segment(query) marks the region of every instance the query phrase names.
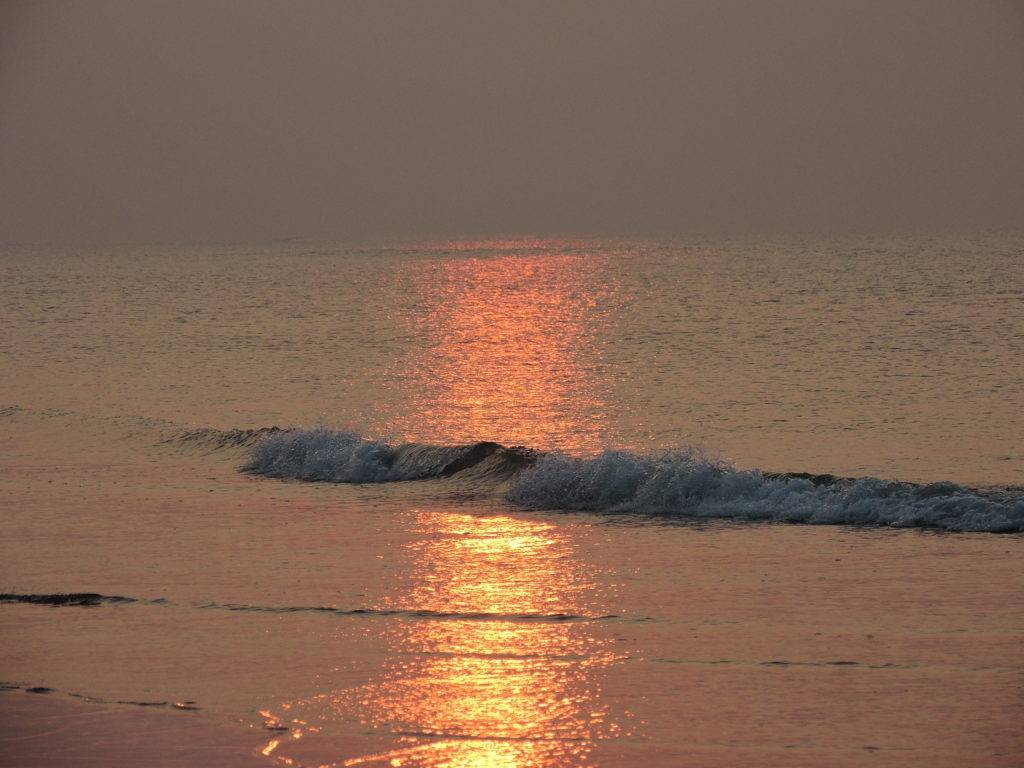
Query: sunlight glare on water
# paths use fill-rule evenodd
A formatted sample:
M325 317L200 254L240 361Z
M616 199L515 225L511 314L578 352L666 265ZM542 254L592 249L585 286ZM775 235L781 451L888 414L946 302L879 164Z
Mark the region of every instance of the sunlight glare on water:
M408 435L444 442L488 440L514 445L592 452L601 448L607 437L607 409L598 343L611 311L623 300L607 269L607 256L558 242L517 244L544 248L497 258L476 256L420 262L409 273L408 280L425 311L407 317L411 332L427 330L430 343L406 362L416 395L399 427Z
M356 690L338 691L304 700L283 702L280 710L329 730L332 719L358 718L374 732L395 737L396 748L347 760L344 765L371 763L418 766L553 766L582 764L594 741L623 733L623 726L601 699L601 678L606 668L619 660L606 641L587 631L595 615L584 613L599 607L593 581L560 530L555 525L501 515L481 516L451 512L418 512L414 524L421 537L408 546L412 577L410 588L387 596L382 607L453 615L444 618L398 621L382 638L390 655L377 678Z
M614 239L122 248L69 252L7 249L0 260L0 350L7 364L0 385L5 511L5 655L1 678L108 701L194 702L200 717L249 726L259 760L280 766L706 766L1012 765L1020 743L1021 538L987 533L932 535L922 529L1012 530L1015 511L998 506L1020 487L1024 400L1023 239L993 237L783 238L775 241ZM774 497L778 484L685 458L706 455L756 469L958 484L898 487L870 478L838 496L803 479L799 496ZM523 471L529 452L453 446L482 440L567 452ZM259 476L247 471L261 434L272 458L304 471ZM96 592L99 605L54 607L32 597ZM754 525L764 514L835 525ZM880 511L869 530L840 526ZM483 461L436 476L472 454ZM612 448L596 463L577 458ZM735 514L727 524L698 517Z

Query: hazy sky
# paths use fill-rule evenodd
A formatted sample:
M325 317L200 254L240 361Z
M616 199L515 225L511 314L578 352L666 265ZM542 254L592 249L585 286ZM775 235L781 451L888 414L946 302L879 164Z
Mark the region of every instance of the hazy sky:
M711 232L1024 228L1024 3L1019 0L822 0L651 2L446 2L315 2L104 0L77 2L0 1L0 241L257 240L284 237L394 237L466 233Z

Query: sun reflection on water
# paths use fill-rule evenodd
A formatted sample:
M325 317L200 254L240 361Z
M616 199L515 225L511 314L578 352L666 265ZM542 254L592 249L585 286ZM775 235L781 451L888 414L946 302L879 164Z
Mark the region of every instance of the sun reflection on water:
M584 766L595 741L620 735L622 727L601 698L601 671L618 660L607 638L593 631L601 596L592 575L573 554L572 545L560 528L544 522L501 515L481 516L449 511L418 511L412 522L420 537L406 547L411 559L411 588L392 595L381 608L436 613L436 618L393 620L380 628L389 655L379 674L365 685L316 697L321 720L357 721L387 747L328 765L455 766ZM268 744L265 752L287 765L283 747ZM293 712L313 703L289 702Z
M407 416L393 425L410 438L439 442L491 440L505 444L589 452L601 449L607 422L597 339L612 304L621 300L601 256L554 248L550 250L529 250L497 258L467 257L428 260L418 264L415 274L409 276L409 290L419 297L418 305L427 309L409 316L410 332L424 335L426 342L411 360L402 360L411 398Z
M569 528L525 517L435 509L414 511L406 517L414 537L400 555L409 565L377 607L410 612L410 617L391 617L368 630L387 653L382 667L366 684L280 705L282 710L312 712L302 721L309 733L341 729L362 739L343 760L321 766L585 766L595 741L620 735L622 726L601 697L602 670L617 661L608 632L597 632L603 602L594 565L577 556ZM406 362L413 400L408 423L395 425L410 439L438 442L482 440L586 452L601 448L606 423L594 334L616 292L594 258L572 249L552 252L535 243L500 258L460 257L424 260L410 278L410 291L418 295L410 330L430 340L417 361ZM280 733L264 750L281 765L296 765L283 739Z
M480 516L440 512L420 512L416 524L426 535L416 546L415 587L395 602L395 607L425 607L440 613L489 615L488 619L406 622L391 632L390 645L399 655L387 680L376 686L365 700L368 722L410 734L445 738L444 765L529 765L566 764L585 755L592 740L613 734L618 726L609 722L607 708L599 703L595 670L615 660L612 652L589 632L587 604L594 587L559 531L548 523L502 516ZM424 755L437 755L436 743Z

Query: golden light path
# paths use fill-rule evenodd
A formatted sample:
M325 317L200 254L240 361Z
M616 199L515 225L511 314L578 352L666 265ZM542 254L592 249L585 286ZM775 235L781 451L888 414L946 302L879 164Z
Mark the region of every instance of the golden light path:
M448 508L410 510L405 516L414 536L403 552L409 563L408 582L398 583L379 607L442 614L435 618L388 619L375 630L388 653L381 672L365 685L281 705L289 714L316 713L291 722L292 733L272 739L262 751L281 765L300 765L285 755L287 744L334 721L357 723L387 747L322 765L450 766L454 768L586 765L594 740L615 736L622 728L601 699L600 669L616 661L606 638L594 630L602 603L592 567L576 555L566 528L531 518ZM601 442L604 408L582 354L592 340L586 336L606 290L583 254L527 250L506 258L441 258L424 262L412 282L426 310L420 318L437 342L415 366L415 421L407 425L410 437L456 441L483 440L583 451L596 450ZM268 711L264 716L282 730L285 726Z
M490 620L405 621L392 632L390 647L399 654L382 683L369 686L362 700L368 724L441 740L401 750L402 764L468 766L568 765L585 754L592 740L612 734L617 727L608 721L607 708L600 703L595 670L615 659L602 642L591 636L586 622L551 616L581 616L583 594L591 585L553 525L503 516L481 517L450 512L420 512L415 522L425 537L417 546L416 587L394 606L461 614L489 614Z
M593 633L596 586L559 527L535 520L438 510L415 512L412 525L421 537L407 546L412 557L412 589L393 596L382 608L436 612L447 617L388 621L380 637L390 654L378 677L364 686L282 704L289 723L267 711L261 713L271 727L292 730L269 741L262 752L284 766L302 764L277 752L288 742L330 726L330 721L352 720L393 743L390 748L328 762L324 766L375 765L468 768L479 766L583 766L595 740L614 737L623 730L601 698L600 670L618 660L607 639Z
M468 257L425 261L410 278L409 287L426 310L411 321L418 328L428 328L430 344L413 359L401 361L414 375L407 418L395 426L416 439L438 442L490 440L504 444L591 452L601 449L607 417L594 366L599 362L594 335L616 293L597 256L578 252L562 242L538 251L536 242L491 243L494 248L508 248L512 254L500 258Z

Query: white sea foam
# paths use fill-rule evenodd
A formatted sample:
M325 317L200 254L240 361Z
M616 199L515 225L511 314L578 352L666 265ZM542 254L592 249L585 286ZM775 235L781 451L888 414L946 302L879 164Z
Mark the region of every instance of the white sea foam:
M255 447L251 460L244 469L253 473L272 477L324 482L353 483L384 482L411 478L394 470L394 450L385 443L364 438L354 433L324 429L290 430L276 433L260 441Z
M438 446L409 443L393 446L384 442L363 437L355 433L320 428L311 430L281 430L268 435L256 444L250 461L242 470L271 477L320 482L351 483L377 483L424 479L449 476L469 469L494 477L506 476L522 466L525 461L523 453L494 443L482 442L466 445Z
M798 523L933 528L951 531L1024 532L1024 494L1017 492L997 495L946 482L923 485L870 478L852 479L766 474L756 470L743 470L709 459L694 448L651 455L609 450L593 458L576 458L558 452L545 454L483 442L468 445L436 446L409 443L395 446L350 432L323 429L264 432L243 471L278 478L340 483L381 483L467 475L489 483L511 477L505 498L518 505L540 509L634 514L689 519L723 519Z
M680 518L754 520L816 524L834 524L937 528L951 531L1024 532L1024 501L1021 497L996 500L971 489L949 483L919 485L867 478L817 485L808 478L766 475L758 471L743 471L702 457L698 452L682 451L650 456L610 450L593 459L574 458L558 453L547 454L515 476L507 493L510 501L533 508L643 514Z

